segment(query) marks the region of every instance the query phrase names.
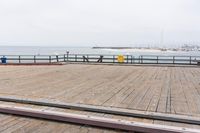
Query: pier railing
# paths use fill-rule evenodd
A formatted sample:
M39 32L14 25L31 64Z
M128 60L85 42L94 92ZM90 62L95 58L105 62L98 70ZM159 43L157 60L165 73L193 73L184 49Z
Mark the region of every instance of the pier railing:
M51 63L60 62L61 60L62 58L63 60L63 56L49 55L2 55L4 56L0 55L1 59L4 58L6 58L6 63L17 63L15 64L20 63L18 64L23 63Z
M61 55L7 55L5 56L7 61L7 63L47 63L66 62L78 62L97 63L115 63L134 64L180 64L191 65L200 64L200 56L166 56L146 55L135 56L131 55L120 55L123 57L123 61L119 62L119 55L106 55L88 54L65 54ZM0 55L1 59L3 56Z
M67 59L66 60L70 62L86 62L91 63L89 62L96 63L94 62L103 63L117 63L134 64L178 64L193 65L198 64L199 61L200 63L200 56L165 56L147 55L134 56L132 55L123 55L124 59L124 61L123 62L119 62L118 59L119 55L95 55L87 54L89 55L75 54L69 54L71 55L67 55Z

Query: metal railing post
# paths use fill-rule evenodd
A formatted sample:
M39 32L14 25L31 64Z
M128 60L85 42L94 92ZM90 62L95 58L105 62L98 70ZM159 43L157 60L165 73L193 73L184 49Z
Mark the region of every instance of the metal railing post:
M173 56L173 64L175 64L175 56Z
M66 55L64 53L64 62L66 62Z
M69 61L69 52L67 52L67 61Z
M140 60L141 57L139 56L137 59L137 63L141 63Z
M57 62L59 62L59 59L57 54L56 57Z
M133 56L131 54L131 65L133 62Z
M34 63L36 63L36 56L34 56Z
M87 55L87 59L89 63L89 55Z
M157 65L159 61L159 57L157 55Z
M21 63L21 57L19 55L19 63Z
M77 62L77 55L75 55L75 62Z
M129 55L127 55L127 65L129 62Z
M51 56L49 56L49 63L51 63Z

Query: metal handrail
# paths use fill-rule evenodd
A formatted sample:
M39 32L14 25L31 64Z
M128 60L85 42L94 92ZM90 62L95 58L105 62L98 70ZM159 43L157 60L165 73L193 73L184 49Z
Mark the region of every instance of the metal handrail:
M118 60L118 55L113 55L93 54L64 54L62 55L4 55L7 59L9 64L9 62L14 63L21 63L29 61L31 63L35 63L43 61L44 63L59 62L97 62L102 55L102 61L98 62L99 63L119 63ZM161 64L165 63L168 64L186 64L193 65L198 63L200 58L200 56L166 56L160 55L162 56L154 55L141 55L137 57L132 55L124 55L124 63L133 64L133 63L142 64ZM1 57L3 57L3 55L1 55L0 56Z

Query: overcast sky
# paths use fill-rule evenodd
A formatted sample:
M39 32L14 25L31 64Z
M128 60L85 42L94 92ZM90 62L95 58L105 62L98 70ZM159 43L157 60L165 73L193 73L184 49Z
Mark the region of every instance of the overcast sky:
M138 46L143 44L146 45L171 45L185 43L196 43L200 42L200 0L0 0L0 45L34 45L49 46L47 45L56 46L107 46Z

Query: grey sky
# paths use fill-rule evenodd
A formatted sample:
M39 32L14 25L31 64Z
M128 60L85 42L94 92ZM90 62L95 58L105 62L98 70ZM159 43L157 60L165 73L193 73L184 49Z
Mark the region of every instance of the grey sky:
M94 46L95 44L99 46L108 46L112 45L119 46L132 46L142 44L155 45L160 43L162 30L164 35L164 45L171 45L185 43L196 43L200 42L200 0L0 0L0 45L45 45L58 46L56 45L65 46Z

